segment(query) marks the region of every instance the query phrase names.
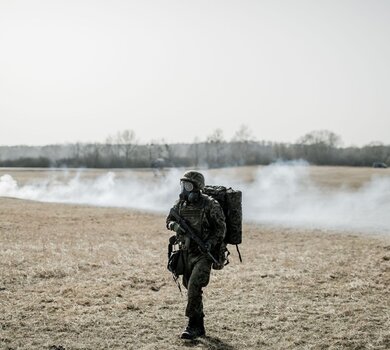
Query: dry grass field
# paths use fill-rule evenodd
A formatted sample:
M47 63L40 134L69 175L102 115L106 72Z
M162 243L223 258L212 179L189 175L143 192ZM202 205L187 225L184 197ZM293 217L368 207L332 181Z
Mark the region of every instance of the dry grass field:
M212 279L204 294L207 336L192 342L181 342L179 335L184 326L185 290L182 296L166 268L167 231L164 216L125 209L46 203L0 197L0 349L49 349L53 350L88 349L361 349L390 349L390 236L331 231L273 227L248 223L244 225L244 241L241 248L244 262L240 265L235 249L231 248L231 263L223 271L213 271ZM337 180L348 178L352 187L358 186L370 176L372 169L315 168L312 172L314 179L325 186L333 186ZM15 172L11 174L20 181L43 175L38 172ZM238 176L245 174L250 181L251 175L249 169L229 170Z
M327 166L310 166L310 175L311 179L320 185L331 188L340 186L342 184L352 188L359 188L363 183L368 181L374 176L390 176L390 169L386 170L371 168L366 168ZM60 169L52 170L54 169L37 168L33 169L29 168L0 168L0 176L3 174L9 174L15 178L19 184L23 185L29 181L43 178L54 175L58 177L68 178L73 176L80 170L74 169ZM248 166L244 167L235 167L222 169L213 169L209 170L211 174L218 174L222 172L228 177L242 179L248 182L253 181L256 173L263 166ZM81 174L81 177L96 177L107 173L107 169L84 169ZM136 169L131 172L143 178L153 178L153 173L148 169ZM127 170L119 169L112 170L119 177L123 176L127 174Z

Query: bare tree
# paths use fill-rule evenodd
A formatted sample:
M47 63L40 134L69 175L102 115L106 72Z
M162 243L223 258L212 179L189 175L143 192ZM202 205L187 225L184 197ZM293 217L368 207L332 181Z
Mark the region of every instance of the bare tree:
M232 139L233 142L244 142L242 143L253 141L255 140L255 137L254 137L252 132L247 125L244 124L243 123L235 133Z
M332 162L336 155L336 148L340 146L342 143L340 136L328 130L317 130L306 134L298 140L298 144L303 147L304 157L309 160L317 164L328 164Z
M206 139L206 143L208 160L209 164L219 166L221 166L223 162L222 156L223 148L224 143L225 143L222 129L218 128L217 127Z
M245 165L250 163L254 161L254 155L250 151L251 146L255 139L252 132L246 124L242 124L238 130L235 133L232 139L232 154L231 156L234 163L240 165Z
M362 151L364 159L368 160L370 163L379 162L383 162L388 163L390 156L388 149L383 143L378 141L374 141L363 147Z
M82 149L82 155L83 161L85 164L85 166L95 168L100 167L102 164L102 160L101 153L103 146L102 144L98 143L88 143L90 144L85 144Z
M109 157L119 159L120 157L120 151L118 145L115 140L115 136L109 135L106 139L106 141L105 141L109 155Z
M160 167L167 162L167 158L170 161L172 158L172 148L166 143L164 139L155 139L151 141L152 142L148 145L149 153L149 161L152 167L156 167L156 164Z
M78 162L82 153L83 144L79 142L76 143L71 145L72 153L72 155L71 156Z
M298 143L305 145L323 145L329 147L339 147L342 143L341 137L334 133L334 132L327 130L316 130L306 134L299 139L298 138Z
M190 147L191 152L194 160L194 164L197 168L199 166L200 150L199 139L200 138L196 137Z
M109 154L119 163L122 158L125 167L130 165L130 160L131 156L136 149L137 143L135 132L132 130L128 129L121 132L119 132L115 135L109 135L106 139L106 145L108 149Z
M134 151L137 144L135 133L133 130L125 130L119 133L118 132L116 141L121 151L124 156L126 165L129 165L130 156Z
M150 166L152 166L154 157L153 151L154 149L154 144L153 142L149 144L148 145L149 160Z

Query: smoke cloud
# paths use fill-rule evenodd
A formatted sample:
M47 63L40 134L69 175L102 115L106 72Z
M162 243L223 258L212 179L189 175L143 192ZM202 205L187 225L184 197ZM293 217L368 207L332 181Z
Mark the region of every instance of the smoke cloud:
M300 162L288 164L275 164L259 169L250 183L224 174L224 172L203 171L208 184L219 184L241 190L243 194L244 220L265 224L330 229L337 229L361 231L377 233L390 233L390 177L374 177L358 189L343 187L332 189L321 187L310 179L308 166ZM113 207L122 207L162 213L166 213L177 198L180 189L179 180L183 171L179 169L173 169L163 176L143 177L131 171L118 175L113 172L108 172L98 177L85 177L81 171L74 176L54 175L49 178L21 185L10 175L0 176L0 196L11 197L47 202L71 203Z

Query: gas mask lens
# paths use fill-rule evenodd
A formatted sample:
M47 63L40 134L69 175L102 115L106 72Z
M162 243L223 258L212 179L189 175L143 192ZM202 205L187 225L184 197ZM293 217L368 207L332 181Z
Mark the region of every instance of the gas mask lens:
M181 187L182 191L184 190L188 192L190 192L194 189L194 185L190 182L186 181L181 181Z

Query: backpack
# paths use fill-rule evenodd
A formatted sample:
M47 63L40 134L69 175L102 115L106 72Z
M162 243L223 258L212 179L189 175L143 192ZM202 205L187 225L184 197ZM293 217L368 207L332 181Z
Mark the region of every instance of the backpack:
M230 244L235 245L241 262L242 260L238 245L242 243L242 192L231 188L227 188L223 186L213 186L209 185L205 186L202 192L207 195L218 201L224 212L226 220L226 233L224 241L225 244Z

